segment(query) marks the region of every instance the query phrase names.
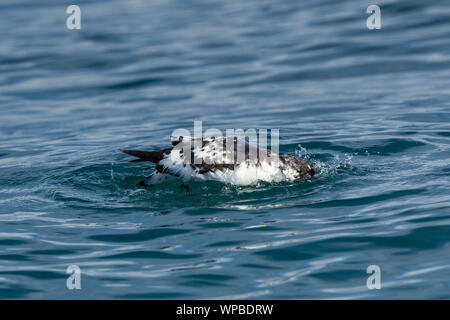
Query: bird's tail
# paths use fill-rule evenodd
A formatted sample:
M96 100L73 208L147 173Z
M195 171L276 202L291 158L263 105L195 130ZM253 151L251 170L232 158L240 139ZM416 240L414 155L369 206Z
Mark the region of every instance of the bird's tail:
M129 162L138 162L147 161L155 163L157 163L164 158L164 155L170 150L153 151L149 151L129 150L120 150L123 152L132 156L139 158L131 161Z

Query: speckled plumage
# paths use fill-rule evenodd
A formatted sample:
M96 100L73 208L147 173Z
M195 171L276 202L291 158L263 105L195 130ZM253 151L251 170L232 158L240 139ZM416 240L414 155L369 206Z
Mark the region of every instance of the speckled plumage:
M132 161L150 161L156 164L156 171L140 183L140 185L153 185L172 176L181 178L184 182L191 181L203 181L210 180L239 185L246 185L253 184L259 181L275 182L284 181L290 181L298 179L310 178L316 173L312 164L303 159L287 155L278 155L269 151L262 149L243 140L239 140L235 138L217 137L198 139L184 136L173 139L171 148L158 151L122 150L128 154L139 158Z

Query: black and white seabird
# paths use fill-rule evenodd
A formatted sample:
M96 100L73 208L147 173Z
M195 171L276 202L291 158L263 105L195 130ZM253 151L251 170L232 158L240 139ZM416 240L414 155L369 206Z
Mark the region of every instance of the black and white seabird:
M156 151L121 150L125 153L139 158L129 162L149 161L156 164L155 172L138 184L144 186L151 186L172 176L181 178L183 182L211 180L238 185L250 185L260 181L272 182L289 181L300 179L310 179L316 172L312 164L304 159L288 155L278 155L270 151L261 149L246 142L235 138L218 137L204 138L194 138L187 136L172 138L172 148ZM245 155L239 160L239 154Z

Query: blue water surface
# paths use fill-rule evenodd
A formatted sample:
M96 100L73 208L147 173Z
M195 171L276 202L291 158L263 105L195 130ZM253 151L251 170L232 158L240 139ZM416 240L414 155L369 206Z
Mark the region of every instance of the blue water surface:
M213 298L260 299L348 298L369 299L450 298L450 4L447 0L357 1L182 0L64 1L2 0L0 10L0 298L71 299L140 298L189 299ZM171 132L179 127L193 130L193 120L203 120L203 128L271 128L280 129L280 152L305 157L316 165L318 173L311 181L267 183L243 187L213 183L191 183L191 193L181 190L179 182L168 182L147 190L134 185L150 172L143 163L128 163L129 157L119 151L124 148L167 149ZM366 25L368 4L378 4L381 9L381 30L369 30ZM67 7L75 3L81 8L81 30L66 29ZM66 289L67 267L76 264L81 270L81 290ZM381 268L381 289L369 290L366 284L370 264Z

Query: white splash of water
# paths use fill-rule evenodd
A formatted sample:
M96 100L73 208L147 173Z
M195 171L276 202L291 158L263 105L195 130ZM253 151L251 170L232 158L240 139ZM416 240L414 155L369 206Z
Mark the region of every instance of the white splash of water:
M335 154L330 162L324 162L320 160L314 158L314 155L308 152L306 148L301 146L301 144L298 144L299 149L295 151L295 156L300 157L311 162L314 166L316 170L316 176L327 176L337 174L339 170L343 170L351 168L352 164L353 154L349 154L345 153L343 159L339 154Z

